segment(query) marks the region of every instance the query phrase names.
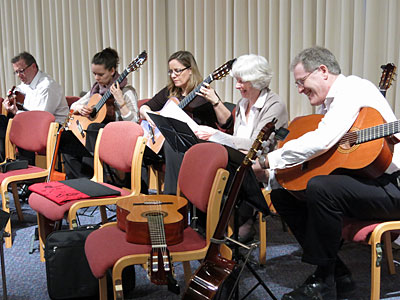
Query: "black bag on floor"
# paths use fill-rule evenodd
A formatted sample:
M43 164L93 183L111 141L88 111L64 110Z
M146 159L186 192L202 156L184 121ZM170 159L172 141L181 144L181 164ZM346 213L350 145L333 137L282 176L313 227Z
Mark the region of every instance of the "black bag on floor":
M58 230L49 234L46 240L45 247L46 272L47 278L47 286L49 295L51 299L66 299L87 298L98 299L98 280L93 275L87 261L84 249L85 240L90 233L99 226L87 226L72 230Z

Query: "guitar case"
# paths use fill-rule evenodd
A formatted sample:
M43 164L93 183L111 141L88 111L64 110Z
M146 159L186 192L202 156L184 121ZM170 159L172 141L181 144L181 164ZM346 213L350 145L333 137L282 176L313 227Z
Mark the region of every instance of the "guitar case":
M45 253L47 284L48 291L50 298L54 300L71 299L91 300L99 299L99 290L98 279L94 277L90 269L84 250L85 241L88 235L99 227L99 225L87 225L74 230L64 229L55 231L49 234L46 240L45 247ZM132 291L135 286L135 274L134 265L124 269L123 274L123 282L124 294ZM113 298L113 294L111 282L111 269L107 272L109 300Z

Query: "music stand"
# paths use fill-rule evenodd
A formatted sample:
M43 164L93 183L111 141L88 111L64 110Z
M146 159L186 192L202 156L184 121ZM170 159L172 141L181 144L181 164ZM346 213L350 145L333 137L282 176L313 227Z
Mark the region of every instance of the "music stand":
M1 270L2 276L3 297L3 300L7 300L6 275L5 272L4 256L3 243L3 238L9 234L4 232L4 229L10 217L10 214L0 209L0 244L1 242L0 251Z
M156 125L167 141L176 152L185 153L190 147L199 142L196 136L187 124L174 118L166 117L156 114L149 114L150 117Z

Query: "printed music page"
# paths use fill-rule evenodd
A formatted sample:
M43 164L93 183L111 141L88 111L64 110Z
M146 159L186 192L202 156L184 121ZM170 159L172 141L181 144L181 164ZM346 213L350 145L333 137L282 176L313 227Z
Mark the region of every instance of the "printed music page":
M160 112L160 115L167 117L173 118L186 123L194 133L197 130L199 125L192 119L180 108L173 102L172 101L168 101L164 106Z
M235 149L237 149L236 145L232 142L231 135L224 133L220 131L218 131L212 135L209 139L210 142L214 142L231 147Z

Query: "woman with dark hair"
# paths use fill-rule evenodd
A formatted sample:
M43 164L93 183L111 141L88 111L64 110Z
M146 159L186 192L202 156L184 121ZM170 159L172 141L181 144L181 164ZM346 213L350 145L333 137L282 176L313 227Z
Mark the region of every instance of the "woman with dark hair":
M93 176L93 156L94 146L98 131L102 127L107 123L113 121L128 121L137 122L139 118L137 103L137 94L134 88L128 85L126 77L120 84L116 81L120 75L117 70L119 59L117 51L110 48L106 48L93 56L91 69L95 79L95 82L90 91L77 101L71 105L71 110L78 115L89 117L93 109L88 103L92 96L96 94L104 95L109 89L113 97L106 101L113 101L107 107L107 113L105 119L102 123L94 123L89 125L87 129L87 137L85 146L69 131L64 132L61 139L60 150L63 155L65 171L68 179L85 177L89 178Z
M187 51L179 51L172 54L168 60L168 84L151 99L140 108L140 116L145 119L153 126L155 126L148 114L148 112L161 110L170 98L174 97L180 101L184 99L187 95L203 81L196 62L192 54ZM183 109L197 124L209 126L213 128L217 128L218 121L217 117L218 107L214 106L201 96L198 95ZM165 172L164 191L165 194L176 194L176 188L178 175L180 167L184 154L175 152L166 140L163 145L166 168ZM225 124L218 124L222 126Z

